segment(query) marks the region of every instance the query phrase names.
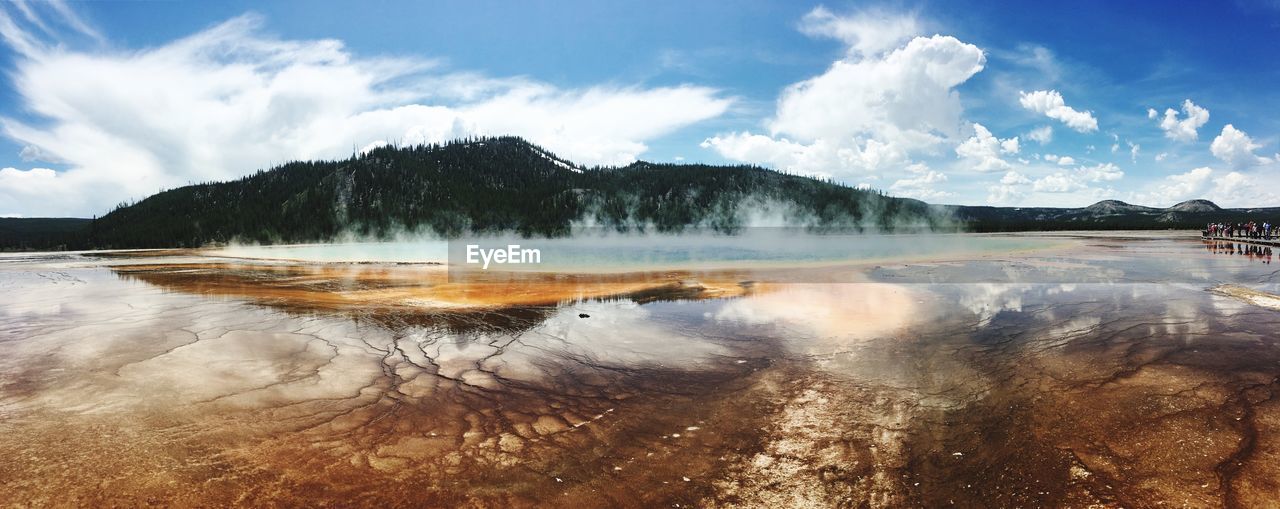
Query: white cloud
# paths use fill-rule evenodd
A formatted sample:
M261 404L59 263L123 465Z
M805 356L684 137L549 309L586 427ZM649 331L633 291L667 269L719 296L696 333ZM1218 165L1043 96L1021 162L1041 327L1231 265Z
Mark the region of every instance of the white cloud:
M1058 193L1066 193L1084 189L1087 187L1081 180L1073 176L1063 172L1056 172L1056 173L1037 179L1033 184L1033 190L1037 192Z
M1073 157L1067 156L1062 156L1056 160L1057 164L1061 166L1067 166L1074 165L1075 161Z
M1131 162L1137 163L1137 159L1140 151L1140 145L1132 142L1126 141L1127 144L1130 150Z
M26 145L19 151L19 156L22 160L27 162L36 161L42 161L56 163L62 163L56 157L42 150L38 147L31 145Z
M386 146L390 143L384 140L375 140L362 147L358 152L363 155L368 153L375 149Z
M1237 171L1231 171L1213 179L1213 187L1207 194L1208 198L1221 206L1230 207L1256 206L1260 203L1271 205L1277 203L1280 199L1272 190L1277 189L1280 182L1271 174L1249 173Z
M1010 205L1017 204L1027 196L1024 186L1018 186L1001 184L988 187L987 203L993 205Z
M1031 92L1019 92L1019 102L1024 108L1062 122L1072 129L1081 132L1089 132L1098 130L1097 119L1088 111L1079 111L1067 106L1061 94L1055 90L1040 90Z
M101 45L105 40L102 35L71 10L64 0L49 0L38 2L29 2L25 0L17 0L11 3L19 12L26 22L45 34L56 36L55 28L65 27L78 34L88 38ZM45 41L26 30L14 19L10 16L6 8L0 8L0 37L15 51L25 56L35 55L46 52L64 43L60 38L52 42Z
M1232 171L1214 180L1219 194L1226 194L1230 195L1245 191L1250 188L1255 187L1247 176L1243 173Z
M1187 199L1194 198L1194 193L1198 192L1212 172L1211 168L1205 167L1201 167L1192 170L1184 174L1169 176L1169 181L1177 186L1181 190L1180 194L1177 198L1179 201Z
M44 168L35 168L28 170L21 170L10 167L0 169L0 182L13 184L13 188L19 191L27 190L32 192L38 184L50 182L57 177L55 170Z
M1114 164L1108 163L1104 163L1091 166L1080 166L1069 172L1058 171L1034 181L1032 187L1034 191L1048 193L1068 193L1080 191L1089 191L1091 195L1099 196L1103 193L1110 191L1090 187L1089 183L1111 182L1123 178L1124 172ZM1058 161L1069 158L1064 157Z
M1236 171L1224 172L1207 167L1200 167L1181 174L1170 175L1147 191L1134 194L1134 200L1158 206L1169 206L1179 202L1191 199L1207 199L1225 207L1255 206L1260 203L1275 203L1278 198L1271 190L1275 188L1276 180L1259 174L1252 174Z
M1197 130L1209 120L1209 111L1186 99L1182 105L1182 110L1186 117L1179 119L1178 111L1171 108L1166 109L1162 118L1159 123L1159 127L1164 131L1166 137L1177 141L1188 142L1196 140L1198 136ZM1159 116L1155 109L1148 109L1148 118L1154 119Z
M896 13L879 9L871 9L844 16L836 15L822 5L805 14L799 25L801 32L813 37L830 37L844 42L851 53L867 56L873 56L901 46L905 41L922 32L921 23L915 15L910 13Z
M1153 159L1157 162L1160 162L1164 160L1168 157L1168 153L1166 152L1162 152L1155 155Z
M998 139L986 128L977 122L972 125L975 134L957 146L955 151L958 156L969 164L971 169L981 172L992 172L1008 170L1012 166L1001 158L1000 153L1016 154L1019 150L1017 137L1003 140Z
M961 105L953 88L966 81L984 67L985 57L977 47L946 36L935 36L928 38L918 38L881 58L836 62L825 74L787 87L780 98L777 114L769 125L772 135L789 134L807 141L828 138L847 138L886 129L890 138L909 147L929 146L941 141L934 131L955 135L960 126Z
M988 188L987 203L993 205L1013 205L1019 203L1028 196L1028 187L1034 182L1024 175L1016 171L1007 171L998 182Z
M931 170L925 170L925 172L916 177L896 180L889 188L896 195L927 200L951 196L951 193L935 189L935 185L947 181L947 175Z
M337 40L280 40L260 33L261 18L247 14L174 42L139 51L75 50L68 44L44 44L5 15L0 22L5 40L21 54L13 79L22 104L39 122L2 119L4 135L31 148L26 155L66 165L68 169L40 177L56 182L43 193L17 189L12 177L0 182L0 194L21 199L9 205L29 215L102 213L113 203L192 182L232 178L288 160L339 158L380 139L401 143L437 142L471 134L519 134L572 161L588 164L624 164L647 150L647 141L724 112L732 103L712 88L688 86L646 88L606 86L565 89L524 78L489 78L472 73L444 72L430 61L355 56Z
M1139 202L1155 206L1168 206L1184 200L1204 197L1205 188L1214 170L1207 167L1200 167L1185 173L1168 176L1164 181L1158 184L1154 190L1136 195Z
M48 4L60 17L62 22L78 32L94 39L100 43L105 42L105 37L94 28L85 22L72 10L69 7L64 0L48 0ZM28 19L34 19L29 9L24 9L24 14L28 15ZM19 0L18 4L24 4L25 2Z
M1271 163L1272 159L1254 154L1254 150L1262 147L1243 131L1237 129L1231 124L1226 124L1221 132L1211 143L1211 154L1236 168L1240 168Z
M0 169L0 216L14 217L37 216L47 216L60 217L68 214L55 210L30 209L24 205L30 202L44 200L51 194L63 194L62 199L68 200L87 199L86 193L87 189L69 187L65 181L58 178L58 174L54 170L45 168L35 168L26 170L8 167Z
M780 96L774 117L767 122L768 135L743 132L716 135L703 143L724 157L744 162L765 163L797 173L849 177L906 166L914 154L932 150L936 145L960 136L962 107L955 88L983 69L986 58L981 49L948 36L916 37L903 45L877 53L887 43L874 41L900 40L897 36L885 38L876 27L865 23L855 14L848 23L837 22L825 9L810 15L828 28L809 32L827 36L839 32L838 38L850 45L850 52L822 74L787 87Z
M1117 166L1111 163L1102 163L1088 167L1082 166L1076 169L1077 174L1083 178L1092 182L1113 181L1123 178L1124 172Z
M822 139L806 144L792 141L786 138L775 138L763 135L744 132L713 136L700 143L702 147L714 149L723 157L733 160L767 165L786 170L819 177L833 177L832 169L845 175L854 170L864 177L869 172L885 169L900 168L909 164L908 156L901 147L872 139L855 139L839 144Z
M1006 58L1019 65L1037 71L1045 79L1050 82L1056 82L1060 80L1064 71L1062 65L1051 50L1043 46L1023 43L1017 46L1015 51L1002 53L1002 58Z
M1007 154L1018 154L1020 151L1019 139L1016 137L1008 139L1000 140L1001 152Z
M1025 137L1043 146L1051 142L1053 135L1053 130L1051 126L1046 125L1046 126L1037 127L1026 134Z
M1018 205L1029 196L1030 192L1035 191L1034 186L1035 182L1017 171L1008 171L996 183L987 188L987 204L992 205ZM1042 189L1048 185L1052 185L1051 181L1039 184Z
M1032 181L1025 176L1015 171L1009 171L1001 178L1000 183L1006 185L1019 185L1030 184Z

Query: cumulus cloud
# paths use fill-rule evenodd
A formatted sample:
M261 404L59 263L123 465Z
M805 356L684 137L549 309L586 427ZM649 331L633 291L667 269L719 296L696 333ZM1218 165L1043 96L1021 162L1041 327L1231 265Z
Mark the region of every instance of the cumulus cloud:
M1003 176L999 182L1004 185L1019 185L1030 184L1032 181L1025 176L1015 171L1010 171Z
M1001 151L1002 153L1011 154L1018 154L1020 150L1019 138L1015 137L1008 139L1004 139L1000 141Z
M19 55L13 75L17 95L37 121L0 120L5 135L24 146L24 157L67 166L65 170L39 174L45 191L24 186L14 170L0 178L0 198L28 215L101 213L116 202L192 182L232 178L287 160L339 158L377 141L404 143L441 142L464 135L521 135L572 161L587 164L621 164L633 161L648 148L646 142L677 129L722 114L733 102L712 88L693 86L595 86L567 89L525 78L498 78L443 69L429 60L354 56L337 40L282 40L261 33L262 18L251 15L238 17L183 39L140 51L76 50L72 45L44 42L0 9L0 35Z
M1117 166L1111 163L1102 163L1092 166L1081 166L1077 168L1076 173L1091 182L1114 181L1123 178L1124 172Z
M971 169L981 172L989 172L1004 171L1011 168L1011 164L1001 158L1001 154L1016 154L1019 150L1018 138L998 139L985 127L977 122L972 125L975 134L958 145L955 151L958 156L967 163Z
M998 184L989 187L986 199L987 203L993 205L1014 205L1026 198L1027 194L1023 186Z
M1067 166L1074 165L1075 161L1073 157L1067 156L1063 156L1056 159L1057 164L1061 166Z
M988 187L987 203L993 205L1016 205L1029 195L1029 186L1034 183L1030 178L1016 171L1007 171L996 184Z
M1273 159L1256 155L1253 151L1262 147L1243 131L1237 129L1231 124L1226 124L1221 132L1211 143L1211 154L1236 168L1241 168L1271 163Z
M1043 146L1051 142L1053 134L1053 130L1051 126L1046 125L1046 126L1037 127L1026 134L1025 137L1030 140L1034 141Z
M846 176L849 170L856 170L863 176L870 176L868 172L885 169L897 169L909 164L909 159L903 147L872 139L860 139L848 140L842 144L824 139L819 139L807 144L758 134L744 132L713 136L700 143L703 148L711 148L727 159L766 165L818 177L835 177L834 171Z
M1182 142L1195 141L1198 137L1197 130L1209 120L1209 111L1205 108L1201 107L1186 99L1181 106L1184 116L1179 119L1179 112L1171 108L1166 109L1158 125L1164 132L1167 138ZM1148 118L1155 119L1160 116L1155 109L1148 109Z
M1277 195L1269 190L1277 183L1274 179L1266 180L1258 174L1250 174L1238 171L1224 171L1206 167L1199 167L1185 173L1170 175L1144 192L1134 193L1134 200L1158 206L1167 206L1190 199L1208 199L1224 207L1255 206L1259 203L1276 203Z
M1214 170L1208 167L1201 167L1182 174L1170 175L1157 185L1155 189L1145 193L1136 194L1138 201L1156 206L1168 206L1184 200L1204 197L1205 189Z
M916 37L899 46L885 47L885 42L872 43L867 41L900 41L902 37L885 37L874 23L863 23L863 13L840 19L822 9L808 15L809 25L826 27L808 29L809 33L835 36L850 46L850 52L820 75L788 86L778 99L775 115L766 122L767 134L744 132L722 134L709 138L702 144L727 158L752 163L765 163L797 173L853 177L880 171L900 169L910 163L914 153L931 150L940 143L957 138L965 124L961 118L962 108L955 88L983 69L987 60L981 49L948 36ZM894 28L894 34L906 33Z
M1124 172L1117 166L1111 163L1102 163L1092 166L1080 166L1070 171L1057 171L1032 182L1033 191L1048 193L1068 193L1086 190L1092 191L1096 195L1100 190L1090 186L1091 183L1098 183L1115 181L1123 178Z
M1280 199L1273 191L1280 183L1272 174L1250 173L1239 171L1229 171L1213 178L1213 186L1207 193L1208 198L1222 206L1233 207L1256 206L1260 203L1273 204L1277 203Z
M925 200L929 200L951 196L950 192L935 189L935 185L947 181L947 175L934 171L925 169L921 166L915 170L919 175L915 177L900 179L894 182L890 187L890 191L897 195Z
M1061 121L1070 128L1079 132L1090 132L1098 130L1097 119L1088 111L1080 111L1066 105L1064 99L1060 93L1055 90L1039 90L1028 93L1019 91L1019 103L1026 109L1044 115L1049 118Z
M922 31L921 23L917 16L912 13L898 13L880 9L871 9L845 16L837 15L823 6L819 6L805 15L799 25L801 32L813 37L827 37L836 39L845 43L851 53L868 56L876 55L897 47Z
M1036 180L1033 184L1033 190L1037 192L1058 193L1066 193L1084 189L1088 186L1081 179L1063 172L1056 172L1052 174Z

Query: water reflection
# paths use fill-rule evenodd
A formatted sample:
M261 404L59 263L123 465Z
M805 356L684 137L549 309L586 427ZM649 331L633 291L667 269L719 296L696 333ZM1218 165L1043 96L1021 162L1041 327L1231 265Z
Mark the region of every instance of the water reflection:
M1272 259L1272 247L1245 243L1235 243L1227 241L1204 241L1205 248L1212 253L1216 254L1232 256L1242 256L1251 261L1256 261L1266 264L1270 264Z
M33 259L0 267L0 271L0 454L11 459L0 476L18 503L116 505L196 499L215 505L306 505L340 497L356 505L778 505L798 495L814 505L1152 506L1159 504L1264 506L1272 502L1278 447L1269 424L1280 420L1272 395L1280 382L1279 314L1255 302L1275 284L1257 259L1188 241L1100 238L1060 251L839 269L846 283L786 284L754 280L750 274L533 275L459 287L430 267L196 263L161 258L107 269ZM1219 281L1247 281L1251 294L1221 290Z

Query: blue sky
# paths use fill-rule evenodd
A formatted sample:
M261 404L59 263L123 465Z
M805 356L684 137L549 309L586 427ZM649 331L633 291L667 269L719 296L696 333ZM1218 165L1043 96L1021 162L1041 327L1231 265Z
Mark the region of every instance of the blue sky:
M582 164L623 164L635 160L758 164L943 203L1077 206L1108 198L1161 206L1202 196L1229 206L1280 206L1280 90L1280 2L1260 0L1235 2L1024 2L999 5L989 2L436 2L12 2L0 4L0 68L0 216L99 215L117 203L188 183L231 178L292 159L337 158L379 143L434 141L473 134L519 134Z

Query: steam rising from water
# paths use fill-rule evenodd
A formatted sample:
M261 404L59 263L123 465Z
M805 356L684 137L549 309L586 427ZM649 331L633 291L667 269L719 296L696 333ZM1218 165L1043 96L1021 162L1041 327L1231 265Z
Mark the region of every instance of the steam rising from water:
M539 263L495 266L494 270L578 272L622 272L652 270L710 270L736 268L765 268L779 266L815 266L879 261L893 262L930 257L970 255L1031 249L1050 245L1046 240L1021 237L962 234L816 234L793 228L754 228L741 230L732 235L709 231L685 232L681 234L618 232L602 228L581 228L570 238L527 238L516 235L471 236L446 240L437 238L404 239L392 242L359 242L282 246L228 246L211 254L233 257L281 259L316 262L446 263L452 268L466 266L466 246L483 246L490 249L516 245L540 250Z
M711 197L685 196L684 201L710 201L697 212L683 211L700 217L694 221L674 225L656 223L642 214L640 196L626 194L612 198L607 202L593 196L579 197L581 212L563 230L549 234L509 231L476 231L470 218L458 218L455 231L440 231L425 225L410 227L398 223L362 224L348 219L345 213L350 197L340 194L335 207L345 228L326 244L404 243L412 244L433 243L462 237L507 236L532 237L633 236L667 243L675 235L712 233L718 235L739 235L756 229L783 228L817 234L953 233L963 231L963 224L957 221L949 209L913 202L869 196L857 201L857 211L836 206L817 209L815 204L802 204L761 193L745 195L726 191ZM287 243L276 238L264 243L235 239L226 246L231 249ZM589 191L573 190L581 195Z

